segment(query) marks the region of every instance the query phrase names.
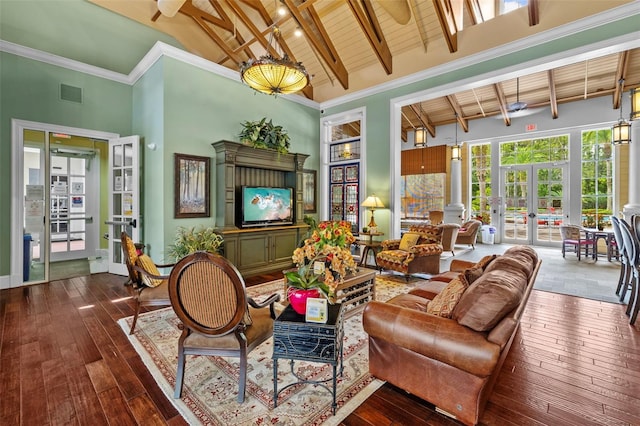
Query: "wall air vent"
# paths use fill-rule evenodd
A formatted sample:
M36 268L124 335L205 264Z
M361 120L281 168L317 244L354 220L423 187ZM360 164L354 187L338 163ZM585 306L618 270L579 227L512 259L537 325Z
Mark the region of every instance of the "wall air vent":
M60 84L60 98L63 100L79 103L82 103L82 88L76 87L70 85L64 84Z

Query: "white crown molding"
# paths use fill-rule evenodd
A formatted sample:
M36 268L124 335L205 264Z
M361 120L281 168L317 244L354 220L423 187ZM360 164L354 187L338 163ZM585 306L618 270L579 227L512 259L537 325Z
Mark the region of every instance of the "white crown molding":
M37 61L49 64L110 80L125 84L129 84L129 79L126 75L63 57L2 40L0 40L0 51L9 53Z
M321 109L326 109L391 90L413 83L444 74L463 68L474 65L499 57L504 56L529 48L552 41L636 15L640 15L640 1L634 2L558 27L539 33L535 35L471 55L403 77L378 85L320 103ZM579 49L574 49L575 54L592 52L593 44ZM637 41L640 33L636 32L624 38L630 42ZM598 43L603 46L611 45L611 40ZM563 52L564 58L570 58L569 52ZM548 58L539 58L541 62L548 61Z
M175 59L212 73L240 83L240 77L239 73L223 66L160 41L157 41L128 75L115 72L45 52L6 41L0 39L0 51L12 54L52 65L129 85L134 85L151 67L157 60L164 56ZM297 95L280 95L284 99L319 110L319 103Z

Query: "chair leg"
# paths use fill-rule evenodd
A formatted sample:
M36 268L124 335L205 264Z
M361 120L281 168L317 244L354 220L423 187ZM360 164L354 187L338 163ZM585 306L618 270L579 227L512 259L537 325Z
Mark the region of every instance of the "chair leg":
M246 347L241 348L240 361L239 384L239 388L238 395L237 399L238 403L243 403L245 398L246 379L247 367L247 360Z
M181 340L178 346L178 357L176 379L174 393L174 398L178 399L181 398L182 389L183 385L184 371L185 358L184 349Z
M130 331L130 335L134 334L135 328L140 311L141 307L140 301L138 300L136 300L135 311L132 324Z
M637 297L638 295L638 287L640 279L639 275L637 270L634 270L631 281L631 285L629 302L626 310L626 314L631 316L633 313L638 303Z
M623 285L628 285L628 280L627 267L626 262L622 262L621 264L619 280L618 279L618 284L616 290L616 295L620 295Z
M623 302L626 296L627 291L628 291L633 279L632 271L632 267L630 265L626 264L624 270L625 268L625 275L620 292L620 301Z

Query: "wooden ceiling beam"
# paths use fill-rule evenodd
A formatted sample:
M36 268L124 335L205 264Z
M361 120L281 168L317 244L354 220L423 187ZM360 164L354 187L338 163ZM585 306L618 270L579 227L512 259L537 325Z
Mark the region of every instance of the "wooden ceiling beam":
M318 52L334 74L345 90L348 89L348 73L344 64L340 58L336 49L332 42L317 13L313 7L307 7L305 12L309 15L309 19L305 19L302 13L292 0L282 0L289 10L291 14L303 31L307 40L311 43L312 47Z
M558 105L557 101L556 88L554 74L554 69L550 69L548 72L548 79L550 103L551 114L553 119L558 119Z
M528 8L529 26L534 26L538 24L539 22L539 4L538 0L528 0Z
M440 23L444 37L450 52L453 53L457 51L457 31L455 15L450 3L448 0L433 0L434 7Z
M620 80L624 80L626 76L629 62L630 55L630 51L627 50L619 53L615 76L615 89L613 97L613 109L617 109L620 108L621 93L624 91L624 81L621 86Z
M477 25L477 24L485 22L480 5L479 0L465 0L465 3L469 12L471 19L473 25Z
M432 137L436 137L436 129L432 122L429 119L422 109L415 105L410 105L410 108L417 117L422 127L426 128L429 133Z
M348 3L360 26L372 47L384 69L388 76L392 73L392 55L389 48L375 13L371 0L348 0Z
M511 120L506 107L507 102L501 84L497 83L492 85L497 98L499 102L499 108L503 118L503 120L506 126L511 126Z
M459 103L455 97L455 95L447 95L446 98L456 115L456 119L462 128L465 133L469 130L468 124L468 120L464 118L463 113L461 107Z

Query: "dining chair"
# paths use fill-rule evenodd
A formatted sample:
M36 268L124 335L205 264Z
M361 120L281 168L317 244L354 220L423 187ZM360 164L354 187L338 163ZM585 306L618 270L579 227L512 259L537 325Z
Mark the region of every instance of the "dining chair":
M181 398L187 355L195 355L239 357L240 361L238 403L244 402L245 396L247 365L247 354L271 336L273 332L273 321L276 316L274 304L280 300L280 294L273 294L259 304L246 295L245 282L236 267L225 258L217 254L200 251L189 255L180 260L171 271L169 279L169 294L172 306L181 324L182 333L178 341L178 360L174 394L174 398Z
M624 219L620 219L621 224L620 229L630 264L632 272L629 302L628 301L626 313L630 316L630 324L635 324L640 306L639 296L640 276L640 243L636 234L635 229L630 226Z
M168 287L168 275L162 275L158 269L173 267L173 264L155 264L150 257L144 254L138 254L136 246L130 237L126 232L121 232L121 245L125 262L129 275L129 281L126 283L135 302L134 314L130 334L134 333L138 317L142 307L147 306L166 307L171 305L169 298Z
M595 256L596 252L595 240L584 237L584 232L580 226L567 224L559 226L562 240L562 254L564 259L566 253L566 249L568 246L573 247L577 254L578 260L581 260L581 253L584 249L585 256L589 256L589 249L592 248L592 256Z
M611 216L613 230L618 252L618 257L621 263L620 274L615 294L620 296L620 301L624 300L627 291L630 284L631 274L631 269L620 227L621 227L620 219L614 216Z

